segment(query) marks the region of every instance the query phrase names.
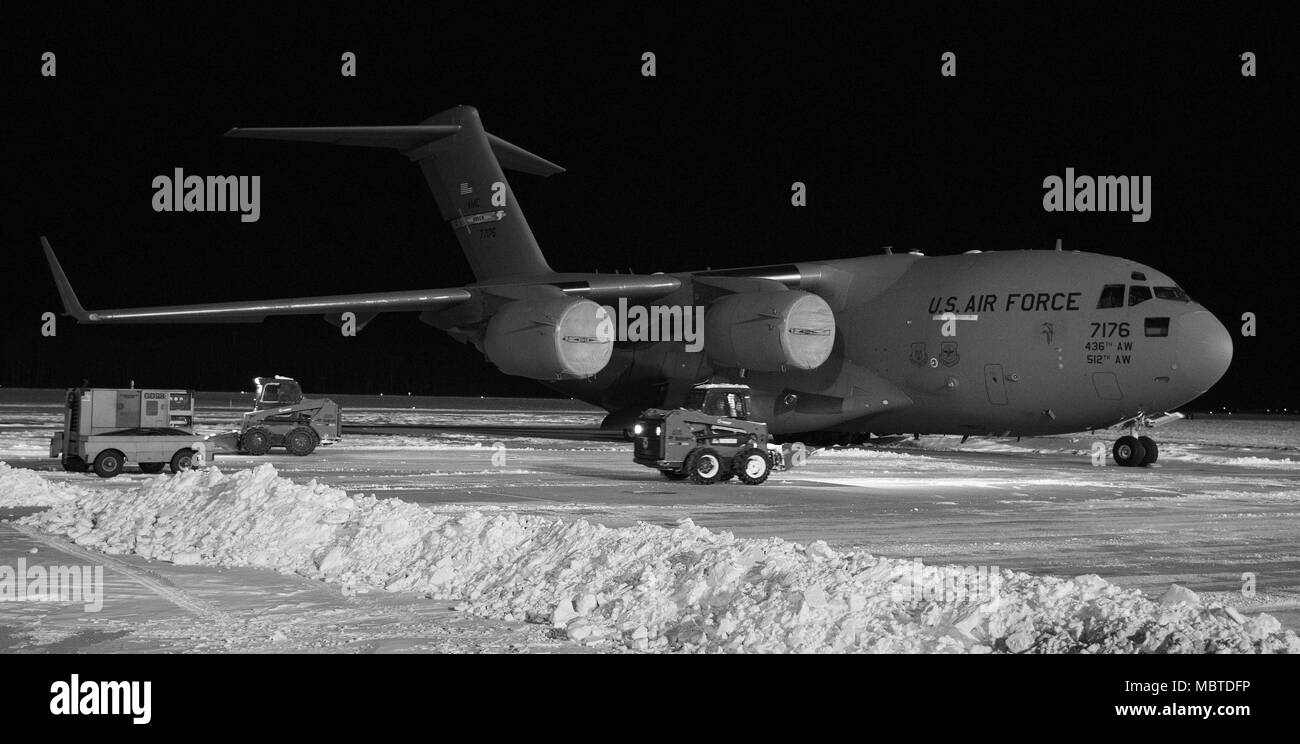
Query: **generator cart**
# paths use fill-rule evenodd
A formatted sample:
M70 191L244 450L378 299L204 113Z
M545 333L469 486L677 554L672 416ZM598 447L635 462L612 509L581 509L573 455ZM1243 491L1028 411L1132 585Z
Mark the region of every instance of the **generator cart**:
M175 473L190 469L195 462L196 453L204 450L204 438L194 433L194 393L186 390L106 389L80 387L67 390L63 430L51 437L50 456L59 459L65 470L75 472L94 471L99 477L110 478L120 474L127 462L137 463L142 472L159 474L166 465Z

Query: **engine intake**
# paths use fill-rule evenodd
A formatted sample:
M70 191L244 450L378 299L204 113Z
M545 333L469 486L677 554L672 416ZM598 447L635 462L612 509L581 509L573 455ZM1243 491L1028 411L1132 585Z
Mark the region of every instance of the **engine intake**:
M798 290L742 293L725 296L712 303L705 316L705 343L708 356L715 366L744 368L757 371L781 371L786 368L813 369L825 362L832 350L836 329L833 311L821 296Z
M520 300L509 303L499 309L489 321L484 343L484 351L488 359L506 374L544 380L588 378L600 372L610 360L613 349L612 325L604 308L591 300L560 297L546 300Z

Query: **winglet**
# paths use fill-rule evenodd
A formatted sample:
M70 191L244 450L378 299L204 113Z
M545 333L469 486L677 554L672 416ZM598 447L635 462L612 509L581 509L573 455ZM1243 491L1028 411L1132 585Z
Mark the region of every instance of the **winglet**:
M64 307L64 315L69 315L80 321L86 321L90 319L89 313L82 307L50 244L45 236L41 236L40 240L46 257L53 275Z

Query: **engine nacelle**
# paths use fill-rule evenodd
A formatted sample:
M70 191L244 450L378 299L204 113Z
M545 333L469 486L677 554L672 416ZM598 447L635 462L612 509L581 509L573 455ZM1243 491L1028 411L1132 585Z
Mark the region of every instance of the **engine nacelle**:
M613 349L612 323L603 307L592 300L560 297L552 299L514 301L500 308L489 321L484 342L484 351L488 359L505 373L539 380L578 379L591 377L602 370L610 360Z
M830 356L836 333L834 314L826 301L817 295L798 290L742 293L725 296L712 303L705 316L705 343L708 356L715 366L745 368L750 370L775 372L788 368L808 370L820 366Z

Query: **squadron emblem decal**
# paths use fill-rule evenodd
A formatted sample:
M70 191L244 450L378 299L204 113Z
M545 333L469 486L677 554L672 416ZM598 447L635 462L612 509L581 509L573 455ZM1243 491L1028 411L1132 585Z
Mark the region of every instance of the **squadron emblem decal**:
M957 352L958 348L957 342L943 342L941 345L941 352L939 358L940 362L948 367L953 367L960 361L960 357Z

